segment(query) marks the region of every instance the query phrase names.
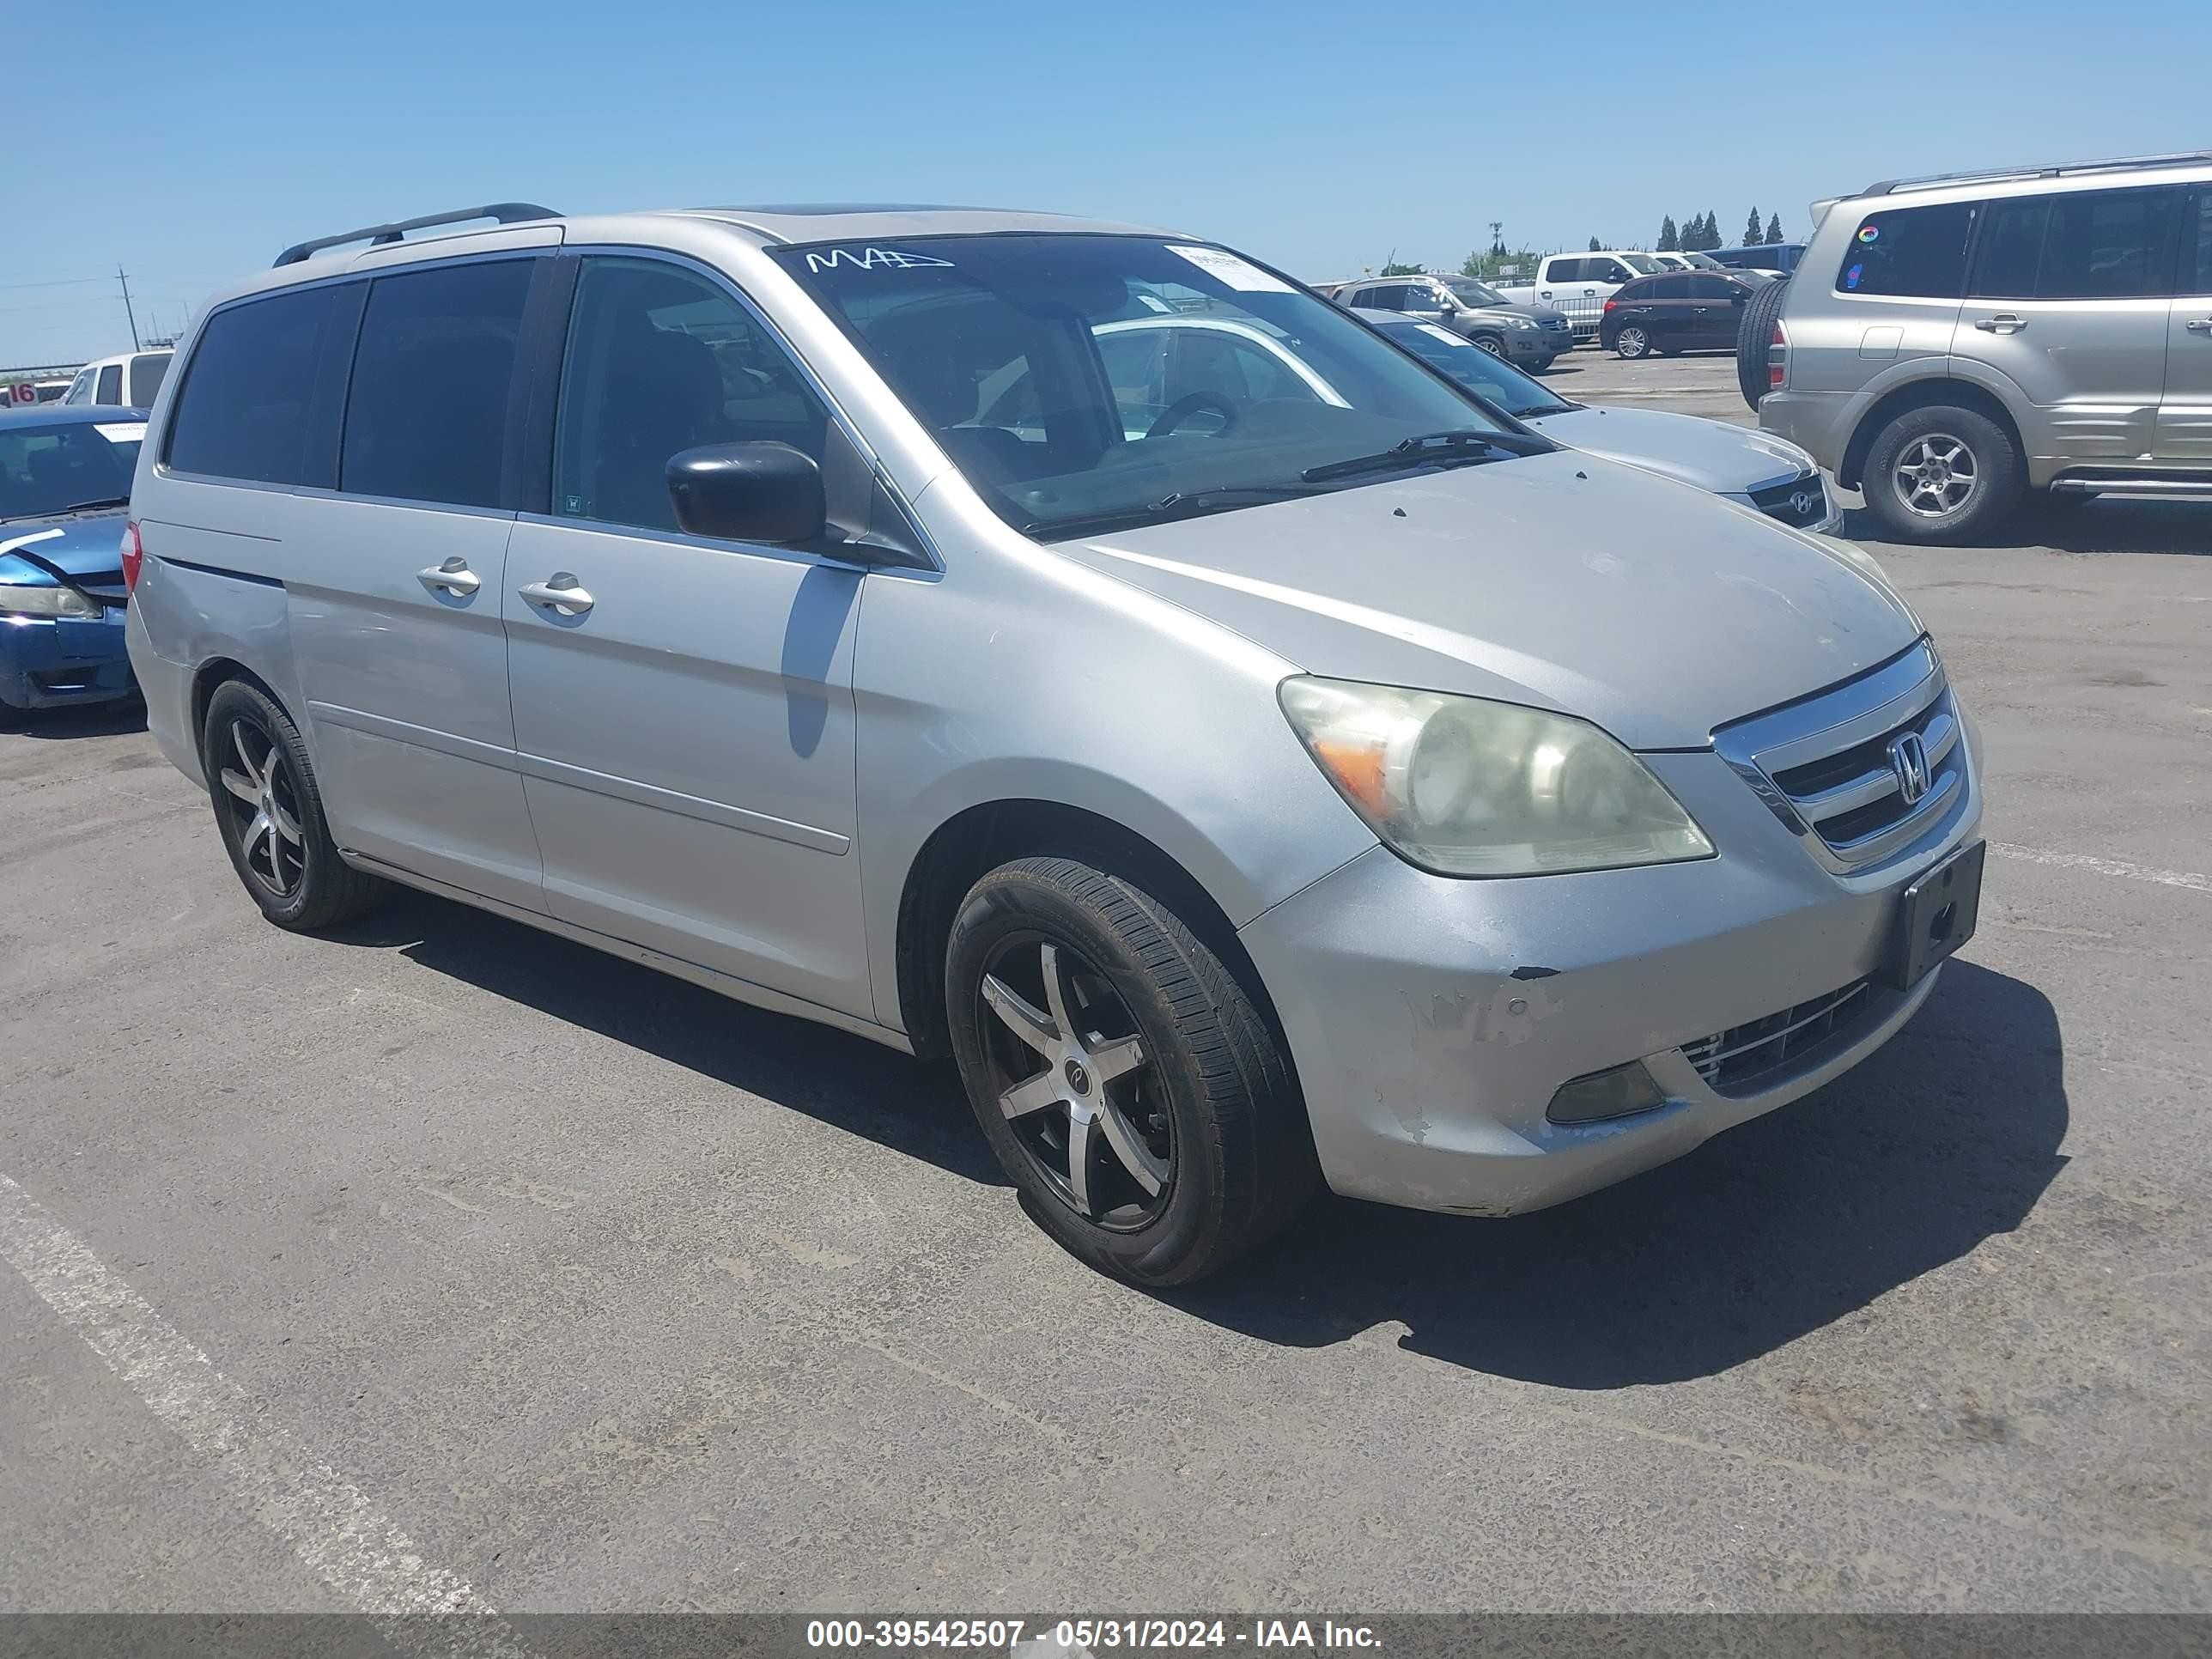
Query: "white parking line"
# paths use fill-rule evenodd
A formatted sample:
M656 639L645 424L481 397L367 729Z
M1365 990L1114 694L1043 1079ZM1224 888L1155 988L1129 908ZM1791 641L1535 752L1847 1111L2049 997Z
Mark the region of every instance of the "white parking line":
M1993 842L1989 843L1989 850L2000 855L2051 866L2083 869L2101 874L2212 893L2212 876L2191 872L2170 871L2083 854L2054 852Z
M416 1654L532 1659L514 1630L459 1574L425 1562L415 1543L362 1492L270 1420L269 1411L216 1370L210 1360L12 1180L0 1174L0 1255L164 1423L206 1458L258 1520L286 1540L303 1563L350 1605L374 1616L386 1640Z

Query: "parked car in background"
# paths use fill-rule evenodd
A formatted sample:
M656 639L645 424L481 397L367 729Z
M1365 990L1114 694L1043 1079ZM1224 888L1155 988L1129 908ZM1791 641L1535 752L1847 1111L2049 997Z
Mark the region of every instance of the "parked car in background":
M1600 344L1626 359L1692 350L1735 349L1742 307L1757 289L1776 280L1765 271L1684 271L1638 278L1623 287L1604 302L1600 331Z
M1810 456L1793 444L1727 422L1661 410L1578 404L1559 397L1547 386L1475 349L1457 335L1390 313L1356 312L1390 339L1438 368L1467 389L1556 441L1695 485L1795 528L1832 535L1840 531L1840 514Z
M1567 319L1553 307L1512 302L1489 285L1466 276L1434 274L1360 281L1334 285L1328 296L1346 307L1389 311L1439 323L1496 356L1538 373L1546 368L1559 356L1574 348L1575 336Z
M47 404L0 410L0 725L15 725L27 711L121 699L135 690L122 625L126 596L120 546L131 481L147 416L142 409Z
M1548 304L1565 313L1577 340L1593 339L1597 336L1604 300L1636 276L1662 272L1666 267L1650 255L1638 251L1604 251L1585 253L1560 253L1544 257L1532 282L1492 284L1498 293L1511 302Z
M1683 270L1716 270L1727 268L1710 254L1698 251L1660 251L1652 252L1649 257L1669 269Z
M208 795L242 890L274 925L313 930L365 908L389 879L430 890L781 1011L957 1064L979 1127L1033 1216L1082 1260L1152 1285L1199 1278L1289 1224L1316 1188L1463 1213L1516 1213L1613 1182L1827 1084L1889 1040L1931 995L1942 959L1972 932L1981 854L1978 742L1917 617L1865 556L1551 440L1480 402L1342 310L1229 248L1134 227L972 209L724 209L568 219L511 203L305 243L203 312L136 474L128 632L156 742ZM1113 324L1198 314L1285 343L1342 402L1219 381L1133 412L1097 370ZM1911 793L1857 757L1899 735L1917 758ZM488 216L516 222L411 242L406 230Z
M68 404L150 408L171 362L172 349L163 349L116 355L89 362L79 369L59 399Z
M33 383L34 389L34 402L47 403L60 401L71 382L66 379L38 380Z
M1752 245L1713 250L1710 257L1715 262L1727 268L1743 270L1763 270L1785 276L1792 273L1805 252L1807 243L1787 242L1772 244Z
M1761 427L1798 441L1864 499L1892 537L1925 543L1990 534L2031 489L2068 501L2104 494L2212 496L2212 151L2189 155L1884 181L1850 198L1815 204L1814 239L1770 331L1768 388L1757 404Z

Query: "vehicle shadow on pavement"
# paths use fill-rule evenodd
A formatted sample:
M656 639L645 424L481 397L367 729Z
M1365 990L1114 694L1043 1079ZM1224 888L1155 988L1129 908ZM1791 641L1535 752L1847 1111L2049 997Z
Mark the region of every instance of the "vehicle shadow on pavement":
M143 732L146 730L145 705L134 697L128 700L58 708L44 708L17 714L15 724L8 728L8 735L46 740L73 740Z
M902 1053L814 1022L758 1010L649 968L442 899L404 890L367 918L321 936L358 946L396 950L414 963L672 1062L716 1083L744 1091L979 1184L1007 1185L950 1066L921 1063Z
M2200 501L2107 498L2058 507L2042 501L2029 501L2005 527L1998 548L2050 550L2063 554L2131 553L2186 556L2212 556L2212 511ZM1842 533L1846 538L1874 547L1890 546L1880 520L1863 507L1847 509Z
M1222 1277L1169 1298L1191 1314L1265 1340L1292 1346L1330 1345L1393 1318L1409 1327L1402 1347L1486 1373L1569 1389L1602 1389L1711 1376L1766 1353L1851 1313L2021 1223L2066 1161L2058 1152L2068 1122L2059 1028L2050 1001L2027 983L1955 958L1915 1020L1875 1056L1812 1097L1718 1136L1687 1157L1618 1187L1529 1216L1493 1221L1424 1214L1328 1198L1283 1243Z

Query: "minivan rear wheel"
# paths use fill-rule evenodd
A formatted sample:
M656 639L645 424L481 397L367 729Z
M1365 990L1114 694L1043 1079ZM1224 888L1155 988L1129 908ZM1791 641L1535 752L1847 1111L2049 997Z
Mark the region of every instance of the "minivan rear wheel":
M1647 331L1640 326L1628 325L1622 328L1616 336L1613 349L1619 357L1630 360L1639 359L1648 355L1651 349L1651 342Z
M953 921L946 951L947 1014L955 1055L977 1121L1035 1218L1068 1251L1095 1267L1135 1282L1162 1286L1189 1282L1217 1270L1272 1236L1315 1191L1319 1176L1302 1099L1266 1021L1234 975L1179 917L1131 880L1067 857L1034 857L1003 864L975 884Z
M1861 483L1866 503L1894 541L1948 544L1967 540L2001 524L2017 505L2022 489L2022 463L2013 441L2002 428L1977 410L1936 404L1907 410L1884 426L1868 452Z
M201 734L201 757L222 842L241 882L266 919L289 930L308 931L329 927L362 913L389 891L386 884L345 864L330 837L316 781L298 730L280 706L255 685L234 679L218 687L210 700Z

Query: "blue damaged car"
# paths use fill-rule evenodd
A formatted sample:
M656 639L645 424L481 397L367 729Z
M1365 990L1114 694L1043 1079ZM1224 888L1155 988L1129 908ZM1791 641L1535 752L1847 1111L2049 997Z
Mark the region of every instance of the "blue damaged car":
M125 646L125 588L121 547L131 479L145 428L146 411L131 408L45 404L0 410L0 727L14 724L28 710L111 701L133 696L136 687Z

